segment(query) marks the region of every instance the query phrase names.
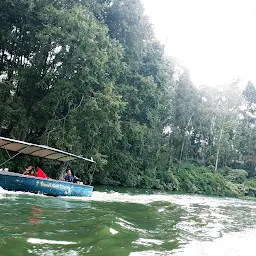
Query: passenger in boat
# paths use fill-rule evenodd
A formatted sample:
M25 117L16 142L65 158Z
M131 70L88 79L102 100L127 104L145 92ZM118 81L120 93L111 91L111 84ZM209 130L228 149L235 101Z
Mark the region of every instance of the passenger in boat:
M74 175L73 177L72 173L70 169L67 171L67 175L64 177L65 181L69 182L73 182L74 180Z
M35 168L33 166L29 166L23 174L29 176L35 176Z
M63 174L61 178L59 178L63 181L65 181L65 179L67 175L68 170L66 170Z
M71 176L73 176L73 183L81 183L81 179L79 177L75 176L73 172L69 169L68 169L64 175L63 179L64 181L67 176L69 175L67 174L69 170L71 172Z
M74 179L73 182L76 183L80 183L81 181L81 179L74 175Z
M47 178L47 176L46 175L40 167L37 167L36 176L36 177L43 178Z

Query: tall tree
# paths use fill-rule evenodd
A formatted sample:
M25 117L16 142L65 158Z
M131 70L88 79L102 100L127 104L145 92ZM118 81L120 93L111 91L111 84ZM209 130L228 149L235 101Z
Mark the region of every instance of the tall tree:
M109 37L107 27L97 20L87 7L78 1L26 1L6 0L1 2L0 18L1 28L0 49L1 85L0 92L3 100L0 104L1 111L0 116L1 134L19 139L25 139L32 142L43 143L77 152L77 153L98 155L106 150L120 134L120 126L119 122L122 105L122 100L115 87L119 73L125 68L122 62L123 50L118 41ZM105 134L95 147L90 144L94 132L99 134L104 132ZM80 119L84 120L84 128L81 124ZM102 115L95 115L97 110ZM82 115L89 114L87 118ZM98 131L94 131L96 126ZM86 133L83 129L88 129ZM115 135L107 138L111 134Z

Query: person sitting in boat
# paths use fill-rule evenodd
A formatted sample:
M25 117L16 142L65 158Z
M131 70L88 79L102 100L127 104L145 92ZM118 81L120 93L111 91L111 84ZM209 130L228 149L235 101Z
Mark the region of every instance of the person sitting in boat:
M73 182L76 183L81 183L81 179L74 175L74 179Z
M38 166L37 167L36 175L34 176L41 178L47 178L46 174L44 173L42 169Z
M61 178L60 179L60 180L65 181L66 175L67 177L67 173L69 169L67 169L63 174Z
M74 175L73 177L72 173L70 169L68 170L67 171L66 176L64 178L65 181L69 182L73 182L74 180Z
M9 168L0 168L0 171L4 171L8 172L9 170Z
M29 176L35 176L35 168L33 166L29 166L23 174Z
M75 176L75 175L71 170L71 175L74 177L73 180L74 183L80 183L81 181L81 179L79 177Z

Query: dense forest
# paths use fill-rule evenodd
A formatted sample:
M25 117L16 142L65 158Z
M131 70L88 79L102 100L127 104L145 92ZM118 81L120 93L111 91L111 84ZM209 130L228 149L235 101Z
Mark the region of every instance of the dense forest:
M161 189L178 192L201 193L213 195L245 195L256 196L255 166L256 162L256 88L250 81L242 91L239 87L239 80L235 80L221 87L211 88L206 86L195 87L190 78L189 71L173 59L165 56L163 45L156 40L149 18L144 15L143 4L138 0L1 0L0 8L0 136L46 145L89 157L93 157L97 162L96 168L91 172L84 172L83 163L72 163L72 167L86 183ZM37 160L22 156L9 163L9 168L13 171L22 172L27 164ZM59 170L58 163L44 161L44 170L51 177L57 177ZM0 163L6 159L6 152L1 150Z

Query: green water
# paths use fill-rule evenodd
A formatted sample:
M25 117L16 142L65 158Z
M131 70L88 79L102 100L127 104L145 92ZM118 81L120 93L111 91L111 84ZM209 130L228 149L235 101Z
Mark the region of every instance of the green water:
M102 255L106 256L125 255L135 256L140 255L226 255L234 256L241 255L255 255L256 249L256 201L222 198L214 198L198 196L176 195L130 190L102 190L94 192L92 198L56 198L24 193L7 192L0 189L0 255L73 255Z

